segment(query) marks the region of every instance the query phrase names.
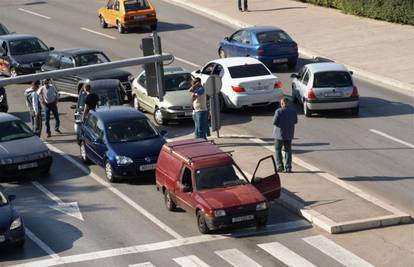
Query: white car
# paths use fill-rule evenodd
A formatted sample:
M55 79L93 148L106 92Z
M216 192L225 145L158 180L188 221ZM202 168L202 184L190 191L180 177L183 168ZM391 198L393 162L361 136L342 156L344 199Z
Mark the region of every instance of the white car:
M220 107L222 110L226 108L239 108L269 105L275 103L279 103L283 95L282 84L276 76L272 74L266 66L256 59L248 57L233 57L214 60L207 63L202 69L192 72L192 76L201 78L203 85L210 75L217 75L221 77L222 85L220 93Z
M353 115L358 115L359 111L359 95L357 87L355 86L352 78L352 74L344 65L336 63L312 63L304 66L298 74L292 74L291 77L294 78L292 82L292 97L294 102L303 104L304 115L310 117L313 111L323 110L346 109L350 109Z

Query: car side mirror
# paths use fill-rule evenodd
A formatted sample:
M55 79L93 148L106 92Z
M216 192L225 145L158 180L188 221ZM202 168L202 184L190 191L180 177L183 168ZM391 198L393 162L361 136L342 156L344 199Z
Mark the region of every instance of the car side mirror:
M229 37L225 36L227 37L224 37L224 40L229 41Z
M188 185L182 185L182 191L185 192L192 192L192 187L191 187Z
M196 69L195 73L200 74L201 73L201 69L197 70Z
M10 201L14 201L16 198L16 196L14 195L8 195L8 200Z
M352 76L354 74L353 71L349 71L349 72Z
M298 75L294 73L293 73L289 76L292 78L298 78Z
M50 52L51 51L55 50L55 48L53 47L49 47Z
M168 132L165 130L161 130L160 132L161 136L165 136L163 137L167 136Z

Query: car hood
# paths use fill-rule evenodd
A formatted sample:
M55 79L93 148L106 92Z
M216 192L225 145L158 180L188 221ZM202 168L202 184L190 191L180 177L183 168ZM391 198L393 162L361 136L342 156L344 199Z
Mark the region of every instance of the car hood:
M20 64L28 64L41 61L41 62L45 62L46 59L49 52L44 52L40 53L36 53L21 55L12 56L14 60Z
M130 157L130 158L135 160L142 159L146 157L157 158L163 145L164 145L165 141L164 137L159 136L159 137L133 142L117 143L110 143L109 146L112 151L117 155Z
M12 221L12 219L14 216L14 211L10 204L6 204L8 205L0 206L0 232L3 232L9 228Z
M183 106L187 107L191 109L192 105L191 94L186 90L183 90L179 91L171 91L167 92L164 96L164 102L168 105L164 107L173 106Z
M0 158L4 158L15 157L44 152L48 150L45 144L36 136L32 136L32 137L3 142L0 142ZM28 154L28 148L30 149Z
M112 69L110 70L102 71L91 73L82 74L82 76L91 80L110 79L117 79L123 82L129 81L128 80L128 78L131 73L127 71L120 69Z
M223 188L211 189L204 190L197 192L213 209L217 209L233 207L243 205L252 204L265 201L264 197L254 186L250 184L241 185Z

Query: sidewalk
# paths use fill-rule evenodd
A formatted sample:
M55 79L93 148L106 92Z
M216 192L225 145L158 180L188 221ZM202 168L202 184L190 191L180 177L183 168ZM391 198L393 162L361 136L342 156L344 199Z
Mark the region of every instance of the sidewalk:
M401 25L343 14L340 11L289 0L249 0L249 6L250 12L238 12L236 0L163 0L199 13L205 16L212 18L235 28L245 27L255 25L272 25L280 27L290 34L294 40L298 42L301 56L311 57L318 56L336 61L345 64L358 76L396 88L413 96L414 88L414 26Z

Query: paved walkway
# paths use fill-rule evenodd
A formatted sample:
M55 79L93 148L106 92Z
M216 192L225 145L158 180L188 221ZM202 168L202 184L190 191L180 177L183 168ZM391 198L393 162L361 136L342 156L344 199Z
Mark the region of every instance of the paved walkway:
M249 12L242 13L237 10L237 0L164 0L190 9L234 27L239 27L255 25L272 25L280 27L286 31L298 42L301 54L308 57L319 56L345 64L359 76L402 89L412 95L414 91L414 26L401 25L343 14L337 10L320 7L295 1L283 0L249 0Z

